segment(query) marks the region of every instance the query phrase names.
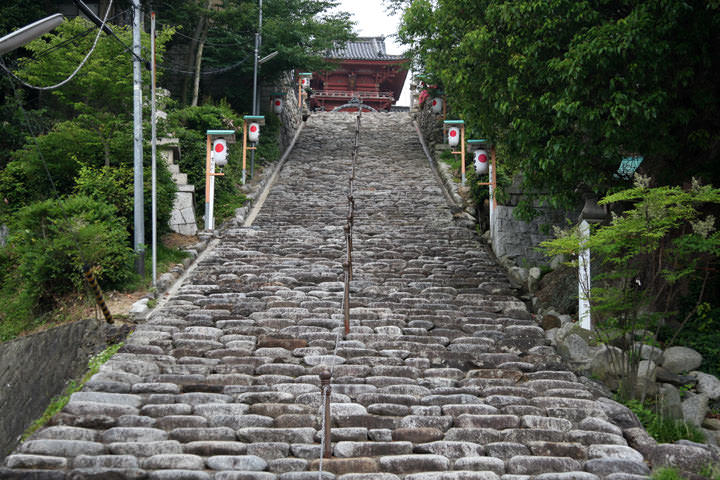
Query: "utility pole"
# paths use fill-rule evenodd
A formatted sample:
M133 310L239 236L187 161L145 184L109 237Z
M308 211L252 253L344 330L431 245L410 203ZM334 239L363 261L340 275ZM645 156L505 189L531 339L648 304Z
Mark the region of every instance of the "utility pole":
M136 254L135 263L136 271L143 279L145 273L144 262L145 258L144 243L143 180L143 146L142 123L142 80L141 49L141 26L142 16L140 0L133 0L133 88L134 110L134 203L134 249Z
M157 143L157 130L156 125L157 121L156 106L156 58L155 35L156 21L155 12L151 12L151 72L151 186L151 196L152 238L151 242L152 254L152 285L156 287L157 279L157 190L156 186L157 182L157 167L156 163Z
M253 89L252 108L252 115L254 116L258 115L257 87L258 71L258 57L261 44L262 18L262 0L259 0L259 13L258 30L255 36L254 63ZM250 177L253 178L254 172L255 150L251 150L251 166Z

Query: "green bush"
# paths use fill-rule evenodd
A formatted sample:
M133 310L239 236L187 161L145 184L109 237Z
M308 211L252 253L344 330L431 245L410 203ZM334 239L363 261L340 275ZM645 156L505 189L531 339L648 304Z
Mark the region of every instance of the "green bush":
M662 468L652 473L651 479L656 480L682 480L684 479L676 469L670 468Z
M34 324L36 316L40 315L52 307L57 296L71 292L83 290L82 266L87 265L96 265L95 275L105 285L116 286L128 281L133 275L132 268L133 254L129 246L129 240L124 218L118 216L115 206L84 196L73 196L62 199L53 199L34 203L18 211L9 227L11 232L7 246L0 250L0 267L2 271L2 286L0 290L0 302L5 306L0 313L0 339L5 340Z
M673 443L679 440L684 439L700 443L705 442L705 437L701 430L694 426L679 420L668 418L656 412L654 405L650 405L644 404L637 400L628 400L625 403L636 415L647 431L658 443Z
M129 232L132 232L134 224L134 171L131 165L122 165L118 167L85 167L81 168L76 179L75 193L115 206L118 215L124 218ZM169 231L168 225L177 188L164 161L157 160L157 221L158 235ZM143 206L145 231L147 239L152 228L151 204L151 167L145 167L143 172L144 198Z
M649 178L636 175L634 187L605 197L599 203L625 207L621 214L614 214L610 224L593 229L587 240L581 239L579 228L559 232L558 239L541 243L549 257L560 254L576 259L583 243L592 253L595 273L591 285L582 285L583 293L589 298L594 329L605 344L620 339L628 360L615 367L623 370L620 393L623 398L644 397L646 393L635 390L639 359L638 344L635 340L641 332L649 332L656 338L663 323L675 324L675 332L664 345L674 344L678 334L687 323L709 306L708 299L720 251L720 234L715 225L715 217L707 212L720 205L720 190L693 180L690 188L663 186L651 188ZM697 286L690 296L692 285Z
M167 129L179 138L182 155L179 163L182 171L187 174L189 183L194 184L199 192L204 191L205 181L206 139L206 131L214 129L231 130L235 129L237 143L229 147L228 164L223 170L224 176L215 178L215 209L216 225L244 203L245 197L239 190L242 183L242 117L236 113L226 104L222 102L218 105L205 105L197 107L189 107L169 113ZM279 156L278 137L280 129L280 123L276 115L270 114L266 117L266 124L262 128L261 137L256 154L255 167L276 160ZM196 196L196 212L204 212L204 195L200 194ZM247 178L250 178L251 162L248 152L246 167Z

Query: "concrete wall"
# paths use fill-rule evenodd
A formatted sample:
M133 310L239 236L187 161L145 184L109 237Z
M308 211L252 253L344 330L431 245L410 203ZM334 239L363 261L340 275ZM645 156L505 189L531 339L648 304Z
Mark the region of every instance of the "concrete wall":
M86 371L88 360L92 355L105 348L105 332L100 321L90 319L55 327L46 331L13 340L0 344L0 463L16 446L21 435L34 420L41 416L52 398L62 392L68 381L79 377Z

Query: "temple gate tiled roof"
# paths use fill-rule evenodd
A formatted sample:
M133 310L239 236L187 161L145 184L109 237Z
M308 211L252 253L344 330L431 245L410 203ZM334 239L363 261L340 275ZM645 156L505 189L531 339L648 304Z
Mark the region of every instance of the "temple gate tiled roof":
M386 52L385 41L385 37L361 37L356 40L348 42L344 47L331 49L327 54L327 58L338 59L377 60L393 60L402 59L403 57L399 55L391 55Z

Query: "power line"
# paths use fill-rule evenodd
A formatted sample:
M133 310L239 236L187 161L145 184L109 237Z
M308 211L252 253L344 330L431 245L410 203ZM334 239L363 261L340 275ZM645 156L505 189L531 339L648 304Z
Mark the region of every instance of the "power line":
M13 78L19 82L24 86L32 89L44 91L53 90L61 87L71 81L79 71L85 64L95 49L100 36L102 32L102 26L104 26L107 20L110 10L112 6L113 0L110 0L108 5L103 23L99 29L92 46L90 50L85 57L68 78L54 85L46 87L40 87L29 84L12 73L5 65L5 64L0 57L0 66Z
M96 27L90 27L90 28L70 38L48 48L34 55L34 59L40 58L59 48L61 48L79 38L84 37L95 30ZM131 9L127 9L107 19L107 22L110 22L118 17L126 14Z
M199 74L204 76L211 75L215 75L229 71L236 68L245 63L252 57L248 56L243 59L235 63L228 66L219 68L214 70L201 71ZM169 66L158 65L158 68L169 71L175 73L190 75L195 75L196 72L192 71L183 70L175 67Z

